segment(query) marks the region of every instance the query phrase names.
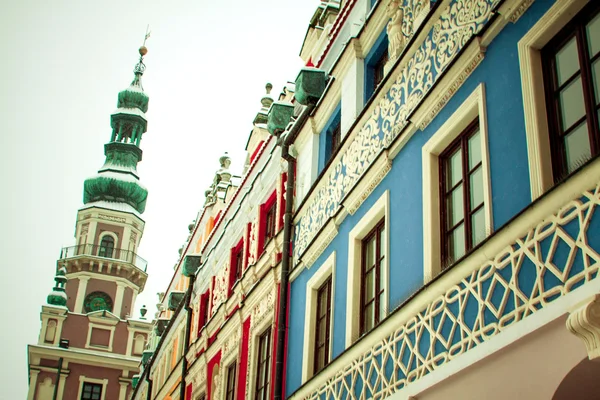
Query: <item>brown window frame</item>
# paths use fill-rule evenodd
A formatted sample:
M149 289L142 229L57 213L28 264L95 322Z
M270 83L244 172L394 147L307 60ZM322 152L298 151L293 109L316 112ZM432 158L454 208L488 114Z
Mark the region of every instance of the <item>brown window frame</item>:
M331 302L332 278L330 275L317 290L316 297L317 298L316 305L314 347L313 374L316 374L329 364L329 355L331 328ZM324 348L324 359L323 365L319 364L319 359L318 355L321 348ZM321 333L321 329L325 330L325 338L323 343L318 342ZM324 301L326 305L324 315L319 314Z
M479 132L481 141L482 133L480 127L478 116L460 134L439 156L439 184L440 202L441 242L442 270L453 264L456 260L461 258L472 250L474 246L472 235L472 224L471 217L477 212L485 207L485 200L471 211L470 199L471 197L470 178L479 168L483 168L483 160L480 160L473 168L469 169L468 164L469 150L468 141L475 133ZM457 222L451 227L447 226L448 218L447 199L459 185L463 185L463 219ZM451 187L450 189L446 190L447 171L447 162L450 158L459 148L461 152L461 161L462 167L461 176L461 180ZM450 233L464 224L465 246L465 252L459 257L450 254L449 241Z
M256 370L255 393L254 400L269 400L269 375L270 353L270 347L271 333L270 329L268 329L258 337L258 348ZM261 376L264 372L264 378L261 382ZM264 358L261 358L263 354L264 352Z
M277 203L276 201L268 207L265 213L265 236L264 245L266 246L270 241L270 240L274 238L276 234L276 222L277 224L276 212L277 208L276 207Z
M227 368L227 376L226 385L225 400L235 400L236 379L237 365L237 361L232 362Z
M88 382L83 381L83 383L81 395L80 400L92 400L96 399L93 397L95 394L99 394L100 397L97 398L97 400L102 400L102 395L103 385L98 383ZM90 387L90 391L89 396L91 397L86 396L86 387ZM98 389L98 387L100 391L99 393L94 393L94 389Z
M381 255L381 241L384 240L383 233L385 229L385 219L381 219L375 226L361 241L361 278L360 301L360 335L367 333L381 322L380 307L381 309L381 300L385 290L381 285L382 264L385 258L385 254ZM366 277L371 270L374 270L375 291L372 299L367 302L365 301L366 289ZM375 241L375 264L367 269L366 262L366 249L369 242L374 239ZM366 324L366 309L372 303L374 303L374 319L373 326L367 329Z
M373 92L374 92L383 80L385 76L385 66L389 59L389 53L387 49L386 49L380 58L373 67L373 85L374 83Z
M576 170L582 165L577 166L569 173L567 164L565 146L563 138L580 126L585 121L587 125L587 132L590 145L591 159L600 154L600 133L598 112L600 112L600 92L598 104L594 104L595 99L592 64L600 58L600 52L590 57L588 49L588 41L584 26L597 16L600 11L600 2L590 2L558 33L548 42L541 51L542 65L550 141L553 174L555 183L559 182ZM563 132L560 108L560 92L580 77L582 86L585 114ZM575 36L578 54L579 70L559 85L556 69L556 54Z

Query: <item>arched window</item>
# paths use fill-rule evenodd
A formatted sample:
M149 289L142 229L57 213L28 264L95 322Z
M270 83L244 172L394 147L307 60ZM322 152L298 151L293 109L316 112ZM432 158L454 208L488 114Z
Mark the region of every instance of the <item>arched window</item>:
M135 336L134 343L134 347L133 354L137 355L141 355L143 353L145 344L145 338L143 335L139 334Z
M45 338L45 342L49 343L53 343L55 338L57 326L57 324L55 320L50 320L47 325L46 329Z
M98 252L98 256L102 257L111 258L113 257L114 244L114 240L111 236L107 235L106 235L101 238L100 246Z

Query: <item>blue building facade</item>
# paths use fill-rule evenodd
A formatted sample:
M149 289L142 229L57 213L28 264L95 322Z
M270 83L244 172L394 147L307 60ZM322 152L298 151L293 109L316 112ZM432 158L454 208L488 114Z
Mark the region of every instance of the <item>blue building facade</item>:
M592 390L595 384L573 385L584 371L597 371L591 360L599 355L600 321L594 314L600 286L596 278L600 260L600 219L595 210L600 201L600 119L600 7L596 2L550 0L348 1L333 9L324 2L317 11L325 23L311 23L300 56L329 75L327 88L296 138L297 176L287 350L286 397L297 399L476 398L561 398ZM336 122L340 131L337 139L330 134Z

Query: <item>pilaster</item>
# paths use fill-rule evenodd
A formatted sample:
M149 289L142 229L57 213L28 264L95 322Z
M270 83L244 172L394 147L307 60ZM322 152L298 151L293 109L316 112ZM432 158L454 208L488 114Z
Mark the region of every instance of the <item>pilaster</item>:
M122 310L123 299L124 295L125 285L123 282L117 281L116 283L117 287L116 291L114 307L113 308L113 314L114 314L120 318L122 318L121 312Z
M28 393L27 400L34 400L35 393L37 386L37 379L40 371L38 370L30 369L29 374L30 374L29 383L29 389Z
M90 278L89 276L81 276L77 279L79 279L79 283L77 291L77 295L75 304L73 312L76 313L83 313L83 305L87 288L87 285Z

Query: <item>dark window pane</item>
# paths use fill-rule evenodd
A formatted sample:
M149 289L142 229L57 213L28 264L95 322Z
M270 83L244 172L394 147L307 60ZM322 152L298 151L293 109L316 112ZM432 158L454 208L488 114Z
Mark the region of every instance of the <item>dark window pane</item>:
M567 163L567 168L568 172L572 172L588 160L591 158L591 150L587 126L587 122L584 122L576 128L576 129L565 136L565 148Z
M556 69L559 86L576 73L579 69L578 54L576 38L574 37L558 51L556 55Z
M568 129L570 127L585 114L585 109L583 93L581 82L581 77L578 77L561 91L559 96L563 131Z
M464 209L463 186L462 184L455 188L448 198L447 203L448 225L448 229L454 226L461 221L464 217Z
M482 241L485 237L485 219L484 208L482 207L471 216L472 226L472 238L473 246L475 246Z
M588 23L586 27L586 31L588 42L589 49L589 53L590 57L592 57L597 54L600 50L600 13Z
M453 261L457 260L465 254L465 246L466 248L465 237L464 224L462 224L456 228L450 233L449 238L449 244L450 256Z
M597 105L600 101L600 58L593 63L592 68L592 72L594 84L595 104Z
M453 187L459 182L461 181L462 177L462 154L460 149L453 154L449 157L448 162L448 171L447 176L448 178L446 190L448 190Z
M469 139L468 142L468 165L469 171L473 169L476 165L482 161L480 135L479 128Z
M471 210L476 208L484 202L483 193L483 168L480 166L476 171L471 174L469 179L470 183L470 204Z

